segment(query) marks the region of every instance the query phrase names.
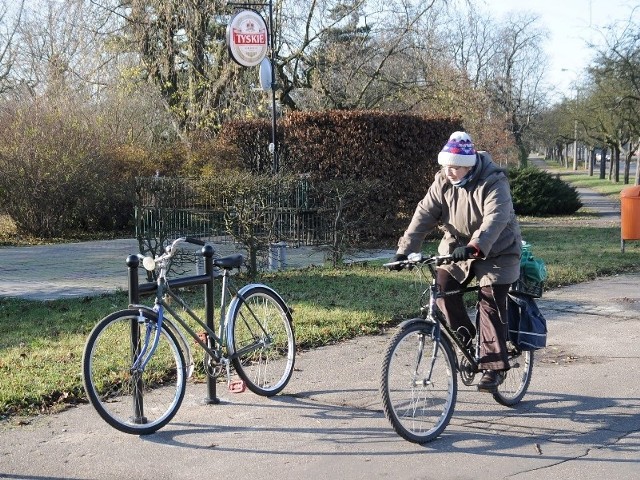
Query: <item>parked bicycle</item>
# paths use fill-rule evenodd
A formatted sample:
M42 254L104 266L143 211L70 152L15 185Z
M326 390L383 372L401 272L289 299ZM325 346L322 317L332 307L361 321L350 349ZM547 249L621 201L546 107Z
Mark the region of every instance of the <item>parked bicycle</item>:
M152 306L133 304L126 309L109 314L97 324L88 337L83 354L83 381L89 399L101 417L114 428L130 434L149 434L165 426L176 414L184 398L187 378L194 372L194 362L184 331L204 350L203 362L206 373L213 381L224 370L230 385L232 366L245 386L258 395L269 396L277 394L286 386L293 372L296 350L291 311L282 298L274 289L262 284L250 284L236 290L230 271L243 265L243 257L239 254L213 259L213 248L198 239L183 237L172 242L161 256L143 258L143 268L156 274L155 299ZM210 272L204 275L168 280L171 262L183 243L202 245L202 254L210 259ZM214 311L213 291L205 299L205 323L173 288L206 284L213 286L214 279L221 280L220 314L217 333L213 326ZM196 332L176 310L173 304L177 304L201 328L204 333Z
M382 363L381 394L385 414L396 432L406 440L416 443L427 443L443 433L453 414L458 392L457 371L464 385L473 385L479 362L478 334L470 347L466 348L449 326L443 314L436 305L436 298L479 290L479 286L473 286L444 292L440 291L435 282L437 266L453 261L450 255L424 257L420 254L411 254L407 260L384 264L388 267L400 264L404 267L416 269L419 275L431 284L421 296L421 317L404 321L390 340ZM508 339L508 351L510 370L500 373L503 377L502 382L492 394L495 400L504 406L513 406L520 402L528 389L533 369L533 351L522 351Z

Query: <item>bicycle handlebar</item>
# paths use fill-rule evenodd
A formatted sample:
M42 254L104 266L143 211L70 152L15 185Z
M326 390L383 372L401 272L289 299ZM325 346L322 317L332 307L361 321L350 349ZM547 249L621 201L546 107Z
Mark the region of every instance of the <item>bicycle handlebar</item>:
M202 240L196 238L188 237L182 237L184 238L184 242L191 243L196 245L205 246L206 244L206 242Z
M182 243L189 243L201 246L205 246L206 242L196 238L190 237L180 237L176 239L169 245L165 248L165 252L154 259L151 257L142 257L144 268L149 271L153 271L159 262L165 262L174 256L177 250L178 245Z
M387 267L397 266L410 267L417 265L427 265L429 264L437 266L454 262L452 255L440 255L424 256L420 253L411 253L406 260L403 260L386 263L382 266Z
M168 256L167 258L171 257L175 254L176 248L180 243L189 243L201 246L205 246L206 242L196 238L190 237L179 237L173 241L170 245L165 248L165 251Z

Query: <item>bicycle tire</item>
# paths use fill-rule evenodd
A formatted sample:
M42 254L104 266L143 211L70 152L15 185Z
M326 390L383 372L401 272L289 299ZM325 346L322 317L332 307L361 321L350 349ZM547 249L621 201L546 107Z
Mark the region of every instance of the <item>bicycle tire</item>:
M499 403L505 406L513 406L519 403L527 392L532 376L534 357L534 351L515 351L509 353L509 358L510 370L504 373L504 379L493 394L494 399Z
M432 441L442 433L448 424L454 412L457 396L457 378L454 355L448 340L442 336L439 342L435 341L431 334L433 326L426 322L417 322L406 326L394 334L387 347L382 364L381 393L384 411L394 430L402 437L410 442L422 444ZM430 380L425 377L433 359L433 367ZM436 356L431 355L436 350Z
M272 396L280 392L290 380L294 368L296 347L291 312L280 296L269 287L255 284L245 287L231 300L227 318L227 348L236 372L252 392L262 396Z
M163 427L174 417L180 406L184 397L186 385L186 371L184 357L174 334L163 324L159 343L141 376L132 374L131 369L133 361L132 346L132 328L138 328L139 338L144 338L145 326L157 324L157 316L152 312L129 309L112 313L100 321L94 328L87 339L82 358L84 388L91 403L101 417L111 426L125 433L144 435L152 433Z

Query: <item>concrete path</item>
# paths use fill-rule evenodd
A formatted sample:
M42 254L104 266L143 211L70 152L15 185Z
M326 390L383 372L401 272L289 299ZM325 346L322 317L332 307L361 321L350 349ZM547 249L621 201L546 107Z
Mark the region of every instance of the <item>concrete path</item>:
M97 241L26 247L0 247L0 297L16 297L34 300L48 300L78 297L113 292L119 290L126 291L128 287L128 272L126 261L128 256L139 252L137 241L133 239L128 239ZM326 250L310 247L286 248L286 265L291 268L298 268L311 265L321 265L325 263ZM372 249L346 255L344 261L359 261L376 258L390 259L396 250ZM215 245L216 256L222 256L236 252L232 244ZM195 265L190 273L196 274Z
M620 218L620 199L618 198L603 195L592 189L579 187L576 188L583 206L581 210L596 213L599 218L604 222L616 222L619 226ZM549 168L543 158L539 157L532 157L528 159L531 164L536 166L551 173L558 173L569 174L573 173L578 174L584 174L584 171L576 171L564 169L559 169Z
M640 398L637 379L640 373L640 274L610 277L545 293L539 304L549 323L548 347L537 353L532 383L523 401L513 409L498 405L491 396L462 385L453 419L441 437L424 446L408 443L396 435L383 415L378 390L382 355L392 332L299 353L293 378L282 394L268 400L250 393L232 394L219 384L220 405L203 405L206 385L189 383L182 409L169 425L155 434L141 437L120 433L103 422L89 405L78 406L62 413L25 420L22 424L0 423L0 478L25 479L112 479L127 478L185 480L215 477L239 479L276 478L282 480L321 479L488 479L551 480L571 478L583 480L636 480L640 471Z

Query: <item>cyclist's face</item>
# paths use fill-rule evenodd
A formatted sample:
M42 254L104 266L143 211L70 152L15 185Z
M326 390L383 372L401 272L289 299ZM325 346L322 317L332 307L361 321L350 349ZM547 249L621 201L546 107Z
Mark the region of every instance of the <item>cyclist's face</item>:
M466 174L470 171L471 167L455 166L444 166L443 169L446 176L451 182L457 182L463 179Z

